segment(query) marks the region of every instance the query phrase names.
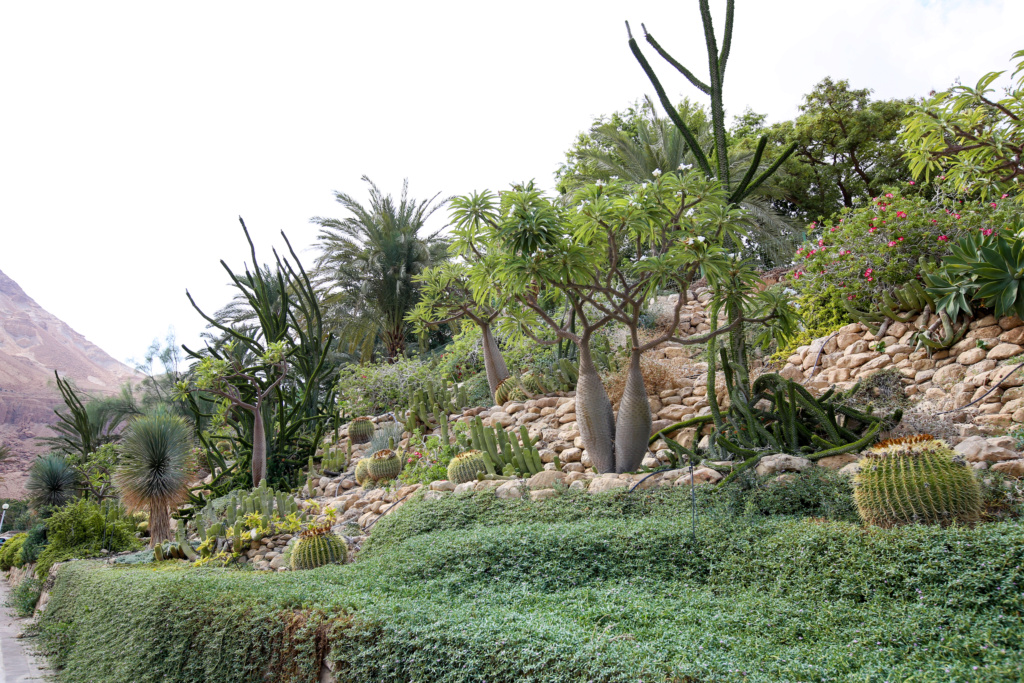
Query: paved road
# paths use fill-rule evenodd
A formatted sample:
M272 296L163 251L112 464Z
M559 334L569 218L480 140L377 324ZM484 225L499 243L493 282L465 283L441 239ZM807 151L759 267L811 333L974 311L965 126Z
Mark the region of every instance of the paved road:
M0 576L0 683L21 683L31 681L38 683L49 679L45 676L49 673L45 668L45 663L42 658L33 656L29 646L31 639L21 639L17 637L21 630L30 620L18 618L11 608L3 607L7 600L9 589L7 582Z

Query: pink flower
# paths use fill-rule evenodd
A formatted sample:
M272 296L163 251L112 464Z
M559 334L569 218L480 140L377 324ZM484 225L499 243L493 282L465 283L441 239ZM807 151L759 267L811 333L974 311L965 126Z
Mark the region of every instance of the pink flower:
M898 240L902 242L904 239L903 237L899 237Z
M985 229L981 231L985 237L989 236L993 233L993 229Z
M997 203L995 202L993 202L989 205L993 208L995 208L997 207Z
M824 245L824 241L823 239L819 239L818 241L818 245L819 247L823 247Z
M850 300L854 300L856 297L856 295L852 294L850 295L848 295L847 299Z
M833 228L830 228L830 232L835 232L836 228L835 227L831 227Z
M909 181L909 185L915 185L915 181Z
M873 281L873 277L869 277L865 279L867 279L868 282Z
M906 212L902 211L897 211L897 214L896 214L898 218L906 218L907 216Z
M883 205L880 208L880 210L884 212L887 211L887 206Z
M938 238L938 240L943 242L948 241L949 238L945 235L940 235Z
M891 193L886 193L886 195L884 195L888 198L893 198L893 194Z
M897 242L895 241L890 241L888 244L889 247L893 247L897 246Z
M1007 194L1003 194L1001 197L1001 199L1005 199L1009 197L1008 196Z
M955 214L953 214L955 219L959 220L961 217L961 215L957 213Z

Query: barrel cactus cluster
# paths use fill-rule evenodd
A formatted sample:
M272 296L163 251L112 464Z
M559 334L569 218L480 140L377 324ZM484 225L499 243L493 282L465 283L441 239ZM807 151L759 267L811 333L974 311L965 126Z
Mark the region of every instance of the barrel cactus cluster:
M340 564L345 562L347 558L347 545L344 541L331 531L330 524L309 528L302 533L290 551L290 565L293 570L301 570L312 569L329 564Z
M368 472L369 458L362 458L357 462L354 474L357 484L362 486L368 482L370 478Z
M868 524L885 527L914 523L937 524L941 525L974 523L981 517L982 497L980 485L973 472L944 441L925 434L881 442L867 451L860 463L860 470L854 480L854 498L861 518Z

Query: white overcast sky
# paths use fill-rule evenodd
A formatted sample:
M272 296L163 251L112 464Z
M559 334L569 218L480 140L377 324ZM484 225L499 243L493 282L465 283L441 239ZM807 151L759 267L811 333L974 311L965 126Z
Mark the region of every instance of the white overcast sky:
M614 111L653 91L628 50L623 20L645 25L675 57L706 78L707 62L696 0L457 2L8 2L0 2L0 267L38 302L119 360L142 356L149 343L173 326L180 341L195 345L204 324L185 299L185 288L211 313L231 297L219 259L239 268L249 257L236 217L243 215L265 259L284 229L309 264L316 230L307 220L313 215L343 216L331 193L337 189L365 197L364 173L396 195L407 176L413 198L454 194L535 178L548 187L567 147L594 117ZM921 96L961 78L971 84L985 71L1008 68L1011 53L1024 47L1024 0L738 0L725 98L730 117L749 106L776 121L794 117L802 96L824 77L848 78L854 87L872 87L877 98ZM700 95L647 49L671 96ZM716 0L712 5L721 32L725 2Z

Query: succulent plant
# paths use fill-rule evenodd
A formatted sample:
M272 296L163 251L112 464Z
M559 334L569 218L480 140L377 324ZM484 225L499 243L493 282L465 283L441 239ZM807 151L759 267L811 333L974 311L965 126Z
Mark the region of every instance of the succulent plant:
M372 439L375 429L373 422L369 417L359 417L350 422L348 431L350 440L354 443L359 444L367 443Z
M402 470L402 460L392 449L383 449L373 454L369 459L367 470L369 477L375 481L382 481L394 479L398 477Z
M369 480L368 467L370 458L362 458L357 462L355 470L355 479L360 486L364 485Z
M329 525L312 527L303 532L291 551L290 556L290 565L293 570L313 569L328 564L345 562L347 558L347 546L345 542L332 532Z
M448 480L456 484L460 484L476 480L479 473L487 472L484 454L478 450L472 450L457 454L450 462L448 466L447 473Z
M511 377L505 377L498 385L494 393L494 400L497 405L502 405L513 398L517 388L516 381Z
M945 525L953 523L972 523L979 519L982 501L980 485L973 472L946 442L928 435L917 435L881 442L867 451L860 463L860 470L854 479L854 499L861 517L866 523L884 527L913 523L925 523Z

